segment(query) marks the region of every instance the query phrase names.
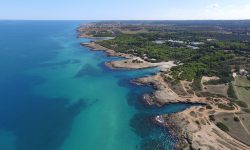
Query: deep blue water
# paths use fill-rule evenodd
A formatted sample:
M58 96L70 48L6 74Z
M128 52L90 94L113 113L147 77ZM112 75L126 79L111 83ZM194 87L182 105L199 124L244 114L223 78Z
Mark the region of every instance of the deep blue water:
M172 149L175 142L174 137L169 134L167 130L152 123L152 117L158 114L175 112L180 111L190 106L186 104L170 105L161 108L145 106L140 100L141 95L147 92L152 92L151 87L137 86L130 84L129 80L134 78L152 74L157 71L158 68L132 71L120 70L110 70L104 66L104 62L117 58L106 57L105 53L101 52L93 52L86 48L79 45L80 41L88 41L88 39L77 39L75 33L75 28L85 21L0 21L0 150L72 150L105 149L109 150L126 149Z

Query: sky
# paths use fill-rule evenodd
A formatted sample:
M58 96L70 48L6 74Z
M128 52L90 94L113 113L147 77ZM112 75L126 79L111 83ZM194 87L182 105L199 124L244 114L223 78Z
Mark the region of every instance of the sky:
M232 19L250 19L250 0L0 0L0 19L17 20L15 19L26 20L217 20L221 19L225 20Z

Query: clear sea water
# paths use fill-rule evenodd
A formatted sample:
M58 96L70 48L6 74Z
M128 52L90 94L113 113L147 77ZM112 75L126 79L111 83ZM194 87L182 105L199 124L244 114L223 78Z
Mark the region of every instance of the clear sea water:
M108 57L102 52L94 52L85 47L79 45L80 42L87 42L89 39L77 39L75 30L77 26L86 21L0 21L0 150L133 150L138 149L149 150L172 149L175 142L175 138L169 134L168 130L157 125L152 122L152 117L158 114L160 114L180 111L190 106L185 104L169 105L162 108L150 107L146 106L140 101L140 97L147 92L152 92L153 88L142 86L136 86L130 83L130 79L149 75L158 71L158 68L150 69L130 71L122 70L111 70L105 67L104 62L120 58Z

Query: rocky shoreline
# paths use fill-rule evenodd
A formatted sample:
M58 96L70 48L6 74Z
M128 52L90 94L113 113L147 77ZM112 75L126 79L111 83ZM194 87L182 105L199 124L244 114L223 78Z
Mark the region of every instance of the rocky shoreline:
M175 93L164 80L160 73L156 73L158 74L152 76L146 77L141 78L133 80L132 83L134 83L138 85L149 85L154 87L155 91L154 93L148 94L145 96L145 100L149 103L159 105L157 106L161 106L165 104L182 103L191 103L196 104L198 103L203 104L207 104L206 99L201 97L194 96L186 97L182 97Z
M203 106L194 106L181 112L166 115L156 116L154 119L157 123L168 128L171 132L171 133L177 137L178 141L176 149L187 149L222 150L228 150L232 149L239 150L249 150L250 147L233 138L225 132L220 129L211 121L210 122L209 116L218 113L233 113L242 111L236 105L234 110L222 110L217 107L217 103L226 104L231 103L226 98L208 99L205 97L199 97L194 94L190 96L181 96L171 89L167 82L164 79L160 72L155 75L147 77L132 80L131 82L138 85L149 85L154 87L155 91L152 93L143 95L143 99L147 105L156 105L160 107L163 105L175 103L183 103L206 104ZM97 44L94 41L89 43L81 43L82 46L88 47L92 50L97 51L105 51L108 56L112 56L126 58L123 60L114 61L110 62L105 62L106 66L112 69L142 69L156 67L160 67L163 72L167 72L175 65L173 61L170 62L154 63L147 62L140 58L129 54L118 53L113 50L109 49Z
M209 114L215 110L211 109L212 110L208 109L204 106L195 106L178 113L170 114L161 116L163 119L162 124L167 127L176 135L177 135L179 140L177 144L179 149L192 149L196 150L200 149L209 150L233 150L231 149L240 150L248 150L250 147L237 140L232 137L225 132L218 128L215 124L211 122L209 118Z

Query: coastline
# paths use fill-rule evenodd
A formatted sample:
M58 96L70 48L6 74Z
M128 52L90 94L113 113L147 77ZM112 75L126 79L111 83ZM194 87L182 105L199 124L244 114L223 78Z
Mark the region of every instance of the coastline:
M135 79L131 82L139 85L149 85L154 87L155 91L155 92L152 93L147 95L145 99L148 103L155 104L159 106L165 105L165 104L184 103L189 103L198 104L196 103L203 104L207 104L206 99L204 98L195 96L185 97L180 96L174 92L164 80L160 73L156 73L158 74L152 76Z
M155 75L147 77L132 80L131 82L138 85L149 85L154 87L155 91L150 94L145 94L142 99L149 105L156 105L160 107L163 105L177 103L183 103L204 104L208 106L212 106L212 109L209 109L205 106L193 106L181 112L170 114L157 116L153 119L161 125L170 129L171 133L176 136L179 140L177 148L180 149L229 149L248 150L250 147L235 139L228 134L217 127L214 123L209 120L209 115L222 112L231 113L240 112L241 110L236 105L234 110L230 111L223 111L215 106L219 103L226 104L231 103L226 98L222 98L209 100L205 97L199 97L194 94L190 97L180 96L174 92L164 80L160 72ZM174 62L153 63L147 62L140 58L129 54L118 53L113 50L109 49L97 44L94 41L89 43L81 43L81 45L89 48L94 51L105 51L108 56L112 56L126 58L123 60L113 61L104 63L106 66L112 69L142 69L156 67L160 67L162 72L168 72L171 68L171 67L175 66ZM196 119L198 115L200 118ZM162 118L159 121L159 117ZM207 143L206 139L209 139Z
M239 141L220 129L215 124L211 122L209 118L209 114L215 110L211 109L211 110L203 106L195 106L180 112L172 114L162 115L161 116L163 120L162 124L166 127L171 130L171 133L175 133L178 137L179 141L177 145L181 145L181 149L208 149L229 150L233 149L240 150L248 150L249 146ZM230 112L225 112L226 113L232 113Z
M96 42L89 42L85 43L80 43L80 45L87 47L94 51L102 51L106 52L108 56L119 57L125 58L129 59L133 57L132 55L122 53L118 53L113 50L106 48L100 45L95 43Z
M80 45L85 46L89 48L94 51L102 51L106 52L108 56L126 58L123 60L114 61L106 62L105 64L106 66L112 69L144 69L149 68L160 67L162 71L163 70L168 70L172 67L177 65L174 64L174 61L165 62L155 63L148 62L144 60L139 57L128 54L118 52L114 52L116 51L104 47L94 42L90 42L88 43L80 43Z

